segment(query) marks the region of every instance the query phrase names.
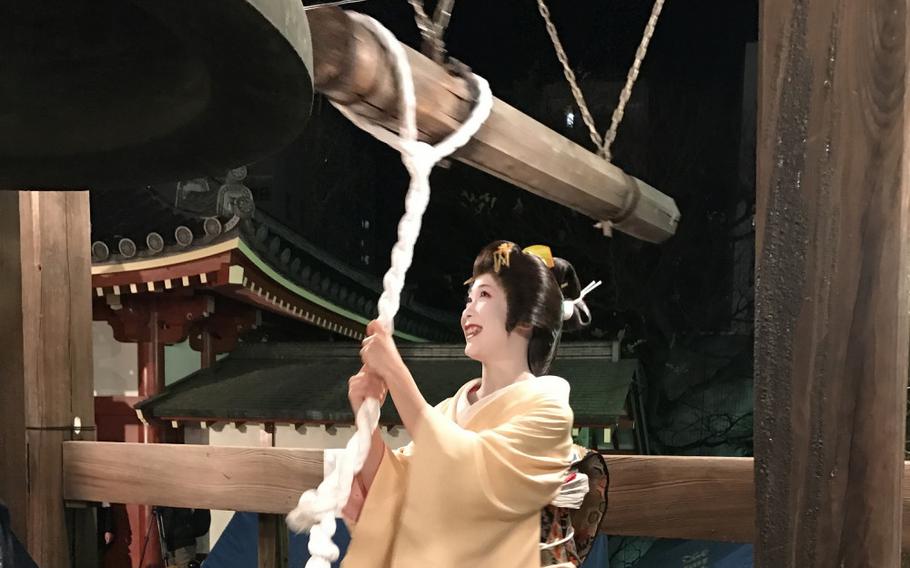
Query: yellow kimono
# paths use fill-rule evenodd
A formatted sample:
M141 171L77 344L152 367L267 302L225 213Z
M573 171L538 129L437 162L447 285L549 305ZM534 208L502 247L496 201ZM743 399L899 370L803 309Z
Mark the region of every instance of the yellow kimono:
M363 505L358 522L352 528L352 540L343 563L343 568L539 568L540 560L541 509L557 494L570 464L572 412L569 406L569 384L559 377L545 376L514 383L470 405L466 395L479 380L469 382L453 397L425 411L411 445L385 455Z

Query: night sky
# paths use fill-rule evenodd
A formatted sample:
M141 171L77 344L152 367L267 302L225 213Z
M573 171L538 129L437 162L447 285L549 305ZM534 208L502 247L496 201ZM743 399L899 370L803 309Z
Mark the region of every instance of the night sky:
M620 235L608 240L591 227L593 221L459 163L434 171L432 197L407 283L420 301L437 308L460 311L464 295L463 283L477 250L493 239L506 238L524 245L542 243L575 264L582 280L601 279L606 283L591 299L595 322L587 336L611 336L624 329L634 336L729 330L735 318L749 314L736 313L737 273L751 272L751 260L736 252L751 248L751 212L754 205L754 96L756 65L746 47L757 38L757 1L706 0L684 2L668 0L614 148L614 163L674 198L683 213L679 233L663 245L651 245ZM380 276L386 270L408 180L397 154L356 129L323 99L317 97L309 126L299 139L279 155L251 169L262 181L256 204L308 239L361 270ZM535 1L466 2L456 1L446 40L449 53L489 80L494 95L587 148L593 148L571 96ZM652 6L643 0L549 0L553 18L601 133L605 131ZM419 38L410 5L404 0L369 0L348 7L376 17L406 43L419 49ZM569 111L576 115L574 127L566 124Z

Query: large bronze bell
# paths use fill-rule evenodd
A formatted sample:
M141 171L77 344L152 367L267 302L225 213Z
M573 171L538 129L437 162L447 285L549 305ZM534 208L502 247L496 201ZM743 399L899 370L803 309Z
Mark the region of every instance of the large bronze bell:
M285 146L300 133L310 112L312 93L312 49L306 15L301 0L14 0L0 3L0 189L80 189L112 184L153 183L223 173L229 168L253 162Z

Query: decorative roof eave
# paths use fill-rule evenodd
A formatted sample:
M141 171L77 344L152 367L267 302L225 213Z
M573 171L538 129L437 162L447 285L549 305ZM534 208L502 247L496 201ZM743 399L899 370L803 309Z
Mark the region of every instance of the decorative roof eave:
M256 296L260 285L241 299L275 312L318 324L320 318L335 322L324 327L356 337L355 330L376 315L376 301L382 288L380 279L345 263L255 207L251 190L241 183L247 172L230 171L224 179L193 180L176 186L175 196L164 187L93 193L93 281L98 299L113 296L154 292L190 293L199 288L215 288L222 295L230 291L226 284L216 287L211 280L220 275L221 265L260 266L264 275L280 275L282 281L295 283L297 292L270 289L268 300ZM412 340L451 341L460 336L457 314L432 309L415 302L406 292L395 324L401 338ZM327 313L307 315L291 309L305 296L309 296L312 304ZM242 244L246 249L242 259L235 259ZM226 260L214 257L219 252L232 257ZM271 301L276 294L279 302Z
M109 303L117 303L117 297L123 294L132 294L162 292L181 288L210 289L224 295L236 298L243 302L356 339L363 338L368 318L336 304L314 292L302 287L288 279L272 268L237 235L224 240L179 253L107 264L97 264L92 267L92 285L98 297L108 297ZM427 338L396 330L395 335L403 340L414 342L427 342Z
M108 294L151 292L170 290L180 286L189 287L208 286L210 276L217 274L230 259L232 252L238 249L240 237L235 236L218 242L173 254L102 264L92 264L92 286L97 296L102 297Z

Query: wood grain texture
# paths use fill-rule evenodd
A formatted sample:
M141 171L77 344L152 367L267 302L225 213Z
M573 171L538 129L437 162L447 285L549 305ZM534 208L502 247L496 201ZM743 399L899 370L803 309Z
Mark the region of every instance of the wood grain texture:
M75 436L71 428L77 416L82 424L79 439L94 439L92 380L89 209L88 192L4 192L0 193L0 338L0 389L0 497L10 505L13 527L41 566L61 566L69 560L68 529L62 501L61 443Z
M67 500L82 500L156 504L285 514L293 507L302 491L316 486L322 480L322 450L294 449L72 442L64 444L64 493ZM752 458L730 458L645 456L611 456L608 460L611 477L608 512L604 527L607 534L747 542L754 538L755 508ZM903 497L903 510L910 515L910 493L909 489ZM133 463L148 464L144 469L129 467ZM905 531L904 542L910 545L910 531ZM910 477L909 461L905 466L905 476Z
M3 393L0 397L0 497L10 509L13 532L19 535L26 535L27 513L27 451L25 431L26 419L25 385L24 378L23 320L19 205L19 193L9 191L0 191L0 339L0 389Z
M277 533L279 526L276 521L280 518L275 515L264 514L260 513L258 516L258 549L257 564L258 568L275 568L278 564L277 558L278 554L278 549L276 539Z
M28 450L28 465L30 489L27 494L28 500L27 530L24 542L35 562L39 566L68 566L70 562L69 553L69 536L65 509L63 505L62 462L61 443L70 437L68 432L56 430L29 430L27 434Z
M610 482L608 510L603 529L607 534L624 535L657 536L664 538L699 539L722 541L747 542L752 539L754 512L753 483L753 461L749 458L610 456L607 460L610 473Z
M905 107L908 13L906 0L841 1L764 0L761 5L760 107L757 170L756 244L757 248L755 353L756 565L760 568L898 566L901 537L901 492L908 356L908 275L908 204Z
M258 568L281 568L286 565L287 560L283 558L281 534L287 534L287 529L281 516L277 515L260 513L258 517ZM275 444L275 433L274 424L263 424L259 431L259 446L265 448L273 448Z
M283 568L288 565L287 538L288 530L285 524L283 516L279 515L259 513L258 518L258 568Z
M26 401L28 427L64 427L72 425L74 416L78 416L85 427L93 426L91 322L91 285L89 241L90 222L87 192L20 192L19 209L21 224L23 327L25 359L25 381L30 393Z
M67 499L199 508L285 514L292 509L303 490L316 486L322 479L322 450L228 447L161 444L99 443L70 443L64 445L64 491ZM144 464L140 469L134 466L139 463Z

